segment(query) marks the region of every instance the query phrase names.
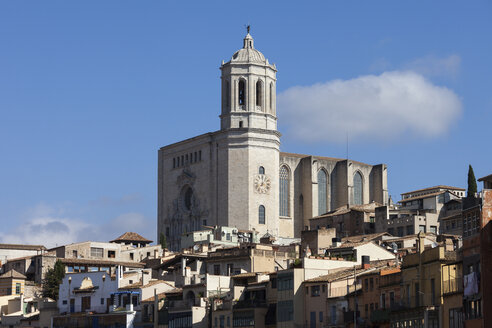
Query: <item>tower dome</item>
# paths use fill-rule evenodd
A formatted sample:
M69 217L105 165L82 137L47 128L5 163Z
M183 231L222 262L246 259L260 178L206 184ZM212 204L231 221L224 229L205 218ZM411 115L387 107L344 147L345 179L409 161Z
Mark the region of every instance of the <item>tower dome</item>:
M231 63L232 62L259 63L266 64L266 60L263 54L259 51L254 48L254 41L251 35L248 32L243 41L243 48L242 48L235 52L231 59Z

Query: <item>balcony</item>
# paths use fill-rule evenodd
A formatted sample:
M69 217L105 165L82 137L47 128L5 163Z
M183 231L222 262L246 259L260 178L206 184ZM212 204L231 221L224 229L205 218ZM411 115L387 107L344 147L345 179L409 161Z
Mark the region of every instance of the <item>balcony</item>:
M241 300L236 302L233 306L234 309L240 309L253 308L264 307L264 308L268 307L266 300L250 299L246 300Z
M389 322L390 318L390 315L389 317L391 310L389 309L380 309L372 311L370 319L372 323L382 323Z
M463 282L462 278L455 278L457 279L446 280L448 281L443 281L443 293L444 295L448 294L459 293L463 292Z
M173 301L169 301L169 310L171 311L178 312L182 311L191 310L191 307L196 306L201 306L201 302L199 298L194 298L196 299L179 300Z

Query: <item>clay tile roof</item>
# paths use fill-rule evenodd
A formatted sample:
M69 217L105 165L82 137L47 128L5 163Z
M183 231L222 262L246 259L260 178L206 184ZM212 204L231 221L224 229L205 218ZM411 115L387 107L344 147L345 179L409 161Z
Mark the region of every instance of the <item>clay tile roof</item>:
M464 191L465 189L457 187L442 185L437 185L439 186L430 187L416 190L408 192L403 193L400 195L404 195L419 192L435 189L439 189L454 190L459 190Z
M485 176L478 179L479 182L492 180L492 174Z
M26 276L12 269L7 272L1 275L0 278L0 279L5 278L11 278L22 279L26 279Z
M0 249L10 249L29 250L46 250L46 248L44 246L40 245L33 245L15 244L0 244Z
M133 232L126 232L117 238L109 242L124 242L128 241L133 242L138 242L151 243L152 241L147 239L143 237L137 233Z

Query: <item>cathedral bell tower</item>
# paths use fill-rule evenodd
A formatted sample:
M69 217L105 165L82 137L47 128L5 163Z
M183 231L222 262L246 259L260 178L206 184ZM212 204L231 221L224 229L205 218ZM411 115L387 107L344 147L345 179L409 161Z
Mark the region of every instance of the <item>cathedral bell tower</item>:
M234 53L231 60L221 65L222 104L221 116L221 129L218 133L216 141L217 167L217 225L225 225L259 232L261 236L267 233L277 235L279 230L279 215L278 192L280 134L277 130L276 103L276 66L270 64L263 54L254 48L254 41L249 32L243 38L243 47Z
M248 26L248 32L243 41L243 47L234 53L231 60L221 65L222 98L221 123L221 130L226 130L232 128L253 128L271 130L277 130L276 103L276 69L275 64L271 65L261 52L254 48L254 41L249 32Z

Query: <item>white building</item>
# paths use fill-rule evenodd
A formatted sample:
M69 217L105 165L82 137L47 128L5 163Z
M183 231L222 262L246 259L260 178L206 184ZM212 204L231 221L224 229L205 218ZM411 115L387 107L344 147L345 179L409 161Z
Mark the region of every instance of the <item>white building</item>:
M387 169L385 164L374 166L351 160L280 152L280 133L277 129L276 84L276 65L272 64L254 46L254 41L249 32L243 40L243 47L233 54L232 59L221 64L222 101L219 131L204 134L163 147L159 150L158 169L158 235L164 232L171 250L181 249L181 234L202 229L204 225L228 226L244 230L257 230L261 236L268 232L276 236L289 237L300 237L300 231L309 226L308 219L344 205L369 203L373 201L383 204L387 204Z

